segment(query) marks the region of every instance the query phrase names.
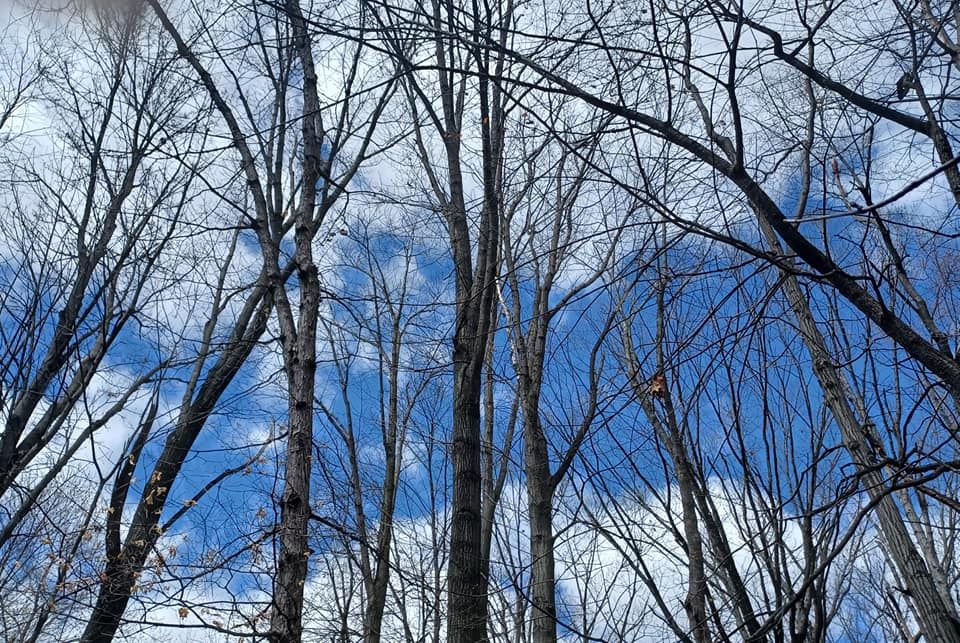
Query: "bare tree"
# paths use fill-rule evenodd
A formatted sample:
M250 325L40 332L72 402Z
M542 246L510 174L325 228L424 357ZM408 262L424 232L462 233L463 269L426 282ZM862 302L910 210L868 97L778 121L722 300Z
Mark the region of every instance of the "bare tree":
M370 222L359 220L349 227L354 240L342 271L362 279L356 291L346 290L342 293L344 311L323 322L323 341L328 347L339 395L336 407L319 399L317 404L344 447L340 462L325 463L326 479L346 481L345 492L340 499L335 492L329 502L351 518L355 525L343 547L359 549L358 571L363 583L362 640L374 643L383 637L385 616L387 612L392 569L399 564L393 559L395 511L407 452L421 447L410 435L419 399L437 375L441 337L429 335L430 321L436 318L436 295L420 272L423 249L418 249L415 235L401 235L402 222L386 230L372 229ZM382 452L382 471L371 472L370 456L375 441ZM354 406L353 399L376 399L375 412ZM376 369L376 384L362 374L365 368Z
M379 17L392 52L400 61L419 159L428 180L432 207L442 215L447 225L453 263L456 302L453 341L453 421L451 451L453 467L450 548L448 567L447 639L452 642L480 641L486 638L488 561L483 558L481 423L482 374L496 302L495 285L499 262L499 226L502 198L502 166L506 99L496 81L504 72L504 59L479 46L464 46L449 34L464 30L504 41L512 20L513 4L475 9L464 15L453 2L436 2L415 12L430 29L422 46L430 48L440 105L434 104L428 79L413 71L412 56L419 48L410 49L408 30L414 24L387 8ZM468 136L479 142L479 206L475 232L471 232L472 208L468 208L469 193L465 181L468 168L464 154ZM433 160L431 129L440 139L443 161ZM479 75L475 87L468 87L467 78L456 71L462 68L474 69Z
M567 93L623 119L639 135L653 135L694 160L724 183L717 190L716 204L727 208L729 188L744 198L755 215L762 241L755 241L719 216L720 225L682 216L669 218L671 223L726 242L751 255L771 260L785 272L784 286L816 374L848 450L876 507L889 552L909 588L922 630L936 640L956 640L956 613L912 540L881 471L884 456L872 420L854 407L866 408L839 373L795 274L811 268L819 282L827 285L942 383L952 397L960 390L959 370L945 333L934 321L928 306L911 279L874 200L869 181L854 180L867 204L845 199L850 216L872 216L868 229L888 257L899 294L889 298L876 287L890 278L873 270L859 275L856 266L845 265L837 243L831 244L826 229L819 246L806 216L812 150L823 143L815 139L817 120L825 117L821 95L840 102L836 113L869 123L863 131L873 132L878 122L929 138L939 164L917 178L919 184L942 172L953 186L955 160L948 134L949 124L926 101L916 66L928 63L924 53L938 47L949 53L951 40L944 27L950 19L919 5L922 21L900 6L906 27L913 36L913 63L898 79L895 93L900 101L914 91L925 112L922 119L906 113L891 101L891 94L875 96L855 83L838 81L814 66L819 38L843 40L842 19L850 8L831 5L816 11L806 8L789 9L791 28L770 28L763 9L748 10L715 3L684 10L669 3L649 3L650 20L639 19L628 33L600 39L599 54L583 53L584 60L609 61L610 80L599 83L600 92L586 87L583 80L555 69L524 53L511 51L512 58L540 74L547 89ZM810 104L794 148L773 148L781 160L800 149L801 190L797 212L791 217L764 181L769 167L761 157L751 158L752 145L766 137L747 110L751 89L764 84L746 82L766 67L767 55L798 76ZM643 96L634 103L626 100L641 79L653 77L644 64L637 68L617 64L640 53L646 53L662 66L666 111ZM712 71L699 47L707 33L720 33L722 44L717 73ZM612 8L607 14L591 10L587 31L603 35L621 14ZM761 43L759 53L745 54L745 42L752 37ZM543 39L543 46L567 47L566 38ZM940 72L930 69L931 82L948 83ZM842 170L835 157L832 173L840 178ZM889 198L895 199L916 186L910 184ZM901 292L909 307L894 305ZM862 52L844 49L852 60ZM507 52L495 42L488 42L497 52ZM927 31L914 28L926 19ZM857 75L855 82L874 83ZM830 167L825 157L820 167Z
M186 637L547 643L565 639L715 641L958 640L960 387L957 341L960 182L955 111L959 42L956 3L848 0L814 4L593 0L571 6L428 2L95 2L4 10L0 110L0 201L8 215L0 234L0 514L0 627L9 639L106 641L183 632Z
M390 92L388 87L373 104L372 111L354 113L349 99L334 108L335 127L324 128L307 26L296 5L263 14L254 7L241 16L256 28L277 35L277 47L267 47L264 41L257 42L273 97L267 135L252 136L259 148L256 155L236 113L242 113L254 131L260 130L259 114L251 108L237 77L233 88L240 96L239 112L227 102L216 80L158 3L150 4L183 60L190 65L216 109L237 153L254 211L249 224L257 236L265 265L235 322L231 337L213 367L204 368L204 359L198 360L176 425L143 493L123 548L108 559L105 584L83 640L111 640L129 599L132 582L159 534L157 523L171 486L208 414L265 331L271 311L277 309L289 395L288 455L285 462L286 482L279 535L281 548L270 636L279 640L295 640L300 636L303 585L306 577L306 532L310 516L309 489L313 417L313 381L315 370L315 334L320 288L311 247L325 216L337 202L367 154L377 117ZM289 79L296 60L304 73L300 144L302 161L292 168L294 179L288 184L282 180L287 168ZM297 275L301 300L297 313L289 302L285 285L292 274ZM348 66L343 95L350 96L357 76L356 53L352 69ZM295 251L292 257L285 257L281 242L292 228ZM343 149L351 158L341 162Z
M577 451L598 414L599 396L600 347L613 322L612 315L601 330L587 361L587 390L581 395L582 415L577 428L565 448L553 445L540 410L542 386L548 371L547 356L552 322L568 305L604 277L612 267L624 228L622 218L591 211L581 205L584 192L602 203L604 195L597 195L590 183L590 160L602 142L602 123L585 140L569 143L584 160L562 147L553 159L542 152L550 145L535 141L527 156L518 162L523 172L515 193L509 194L501 228L505 275L502 279L507 287L501 297L517 382L517 392L523 419L524 462L530 531L531 640L537 643L557 641L557 624L553 515L554 494L575 459ZM557 282L568 280L564 272L578 269L578 262L592 263L591 270L558 293ZM526 290L532 287L533 293L527 299ZM548 201L543 193L554 194ZM592 243L583 238L593 236Z

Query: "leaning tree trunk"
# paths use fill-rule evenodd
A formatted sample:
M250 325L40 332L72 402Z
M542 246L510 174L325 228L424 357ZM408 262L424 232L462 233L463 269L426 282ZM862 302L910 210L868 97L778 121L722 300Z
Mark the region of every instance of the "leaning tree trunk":
M659 441L665 446L672 461L681 503L681 518L687 558L687 590L683 605L694 641L698 643L707 643L711 640L706 606L707 602L707 587L703 541L700 532L695 493L696 482L680 427L675 423L669 388L662 374L664 366L661 347L663 339L663 288L658 289L658 370L660 381L657 388L644 382L640 372L629 322L623 327L624 353L630 384ZM666 421L661 420L653 401L654 397L659 397L664 402Z
M881 443L872 425L859 419L847 398L853 394L835 366L831 355L795 276L785 270L783 286L789 304L797 319L803 341L811 355L814 372L822 388L825 401L839 427L844 445L854 463L872 502L876 503L876 513L886 550L906 586L906 594L914 607L919 626L925 640L940 643L960 643L960 630L954 606L945 602L924 559L912 540L893 496L883 476L879 461L884 455L875 451ZM768 244L779 252L780 248L774 229L762 215L757 217Z
M244 363L266 329L271 309L269 297L265 297L265 286L259 285L248 299L225 350L210 371L196 396L182 408L175 428L166 441L135 512L122 549L109 552L98 597L81 639L81 643L109 643L115 636L141 570L161 533L159 522L170 489L195 441L222 394ZM123 511L123 507L110 507L113 512Z

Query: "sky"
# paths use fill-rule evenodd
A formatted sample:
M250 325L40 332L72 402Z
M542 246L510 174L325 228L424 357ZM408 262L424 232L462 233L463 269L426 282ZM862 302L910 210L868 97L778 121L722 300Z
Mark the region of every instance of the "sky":
M823 588L839 604L831 640L884 640L867 602L870 584L895 581L871 523L857 520L863 496L845 492L850 470L771 265L673 225L689 221L760 244L744 202L709 171L676 155L648 134L614 123L586 167L585 188L562 195L551 178L566 147L543 134L545 123L596 123L592 109L574 101L530 93L509 117L516 128L504 161L516 182L506 192L519 292L503 277L493 364L494 451L509 467L495 531L492 579L498 634L506 635L529 574L521 434L506 443L515 385L508 331L510 304L518 295L522 328L529 328L532 294L542 273L557 203L570 198L562 228L569 236L552 303L590 279L615 238L622 247L608 257L611 269L568 302L551 321L541 407L554 467L583 416L591 351L597 347L600 411L555 502L561 635L573 642L584 629L601 640L664 640L669 631L643 577L660 589L666 610L682 623L686 562L676 525L680 511L672 470L623 373L621 333L633 332L644 375L657 369L655 289L664 276L634 269L670 240L660 263L667 275L666 370L685 430L741 570L761 605L772 604L775 579L757 565L770 537L784 543L786 586L796 582L807 559L799 524L812 514L822 556L851 528L859 534L838 556ZM82 624L102 557L103 525L118 510L125 526L176 419L207 329L214 349L227 338L259 269L259 247L250 230L236 230L250 204L226 130L160 30L144 27L115 96L117 111L104 125L102 165L90 180L87 154L100 133L118 45L95 27L98 4L82 17L2 4L3 96L20 71L45 70L0 128L0 159L13 170L0 186L0 199L11 216L0 232L0 310L6 391L41 364L30 341L48 342L75 271L80 225L99 231L137 142L150 148L100 268L91 277L85 328L96 329L106 314L112 265L120 275L121 302L138 310L123 326L114 312L106 315L118 334L63 427L19 479L25 486L41 478L81 432L133 387L129 401L74 454L41 500L51 509L24 522L42 538L39 549L23 538L0 550L0 566L17 596L3 615L13 620L37 587L53 588L58 610L50 636L68 639ZM315 246L323 287L315 429L314 512L356 533L348 435L352 434L369 530L377 528L384 459L385 380L391 341L398 340L402 456L390 609L431 634L430 611L443 596L449 500L450 343L454 294L445 227L416 150L441 159L443 142L425 126L422 141L411 135L408 108L399 90L384 112L370 158L323 222ZM162 537L127 617L150 625L123 629L133 640L221 641L211 628L246 628L268 597L274 542L265 536L277 519L286 407L278 324L272 319L260 345L238 373L194 444L164 510L164 522L190 505ZM887 428L888 449L943 440L943 411L921 374L831 291L807 285L810 303L852 381L868 402L864 416ZM805 89L793 73L750 47L766 40L749 32L736 79L750 169L789 214L796 209ZM846 182L852 194L866 167L864 118L814 92L824 106L814 124L812 191L802 227L848 269L869 272L885 261L874 230L864 217L816 218L845 208L835 183ZM231 6L193 41L256 148L296 153L298 127L272 129L272 63L261 59L276 33L252 30L250 15ZM941 176L899 198L887 214L918 286L954 334L948 261L955 244L909 227L920 223L952 232L953 202ZM891 8L846 3L823 31L845 35L833 48L818 47L813 61L871 95L884 96L903 61L896 52L871 57L860 41L888 25ZM316 524L305 621L322 638L346 609L355 628L363 601L355 541ZM648 63L656 44L644 23L616 32L616 44L637 49L637 64L628 75L630 101L703 138L701 118L678 76ZM882 120L872 127L869 166L874 194L892 194L933 165L929 144ZM731 103L719 82L730 67L723 41L733 27L699 19L694 24L695 77L718 128ZM354 45L324 38L318 49L329 154ZM155 390L159 410L124 507L110 507L108 492ZM374 50L359 64L356 126L369 116L393 68ZM528 36L517 47L532 46L534 32L595 33L584 14L523 8ZM582 86L612 97L612 75L601 50L585 47L562 68L583 73ZM477 122L462 126L471 214L479 201ZM599 342L600 331L625 288L635 315ZM535 190L522 192L523 156L543 142ZM652 179L661 210L619 189ZM795 18L759 3L752 11L782 29L797 27ZM633 18L631 6L613 3L602 22L611 29ZM53 382L33 415L37 422L63 389ZM185 30L195 26L195 6L173 14ZM285 199L296 189L296 166L282 177ZM930 82L950 92L952 79L933 70ZM163 362L162 381L135 382ZM5 516L16 508L16 491L0 498ZM232 470L195 503L196 490ZM436 88L427 72L418 75L432 100ZM36 320L35 333L17 333L26 318ZM359 147L355 137L341 151L349 160ZM392 615L387 622L399 641L401 621ZM136 119L136 102L148 105L146 121ZM291 97L288 117L295 121L301 105ZM931 457L950 457L950 442ZM139 270L156 253L152 272Z

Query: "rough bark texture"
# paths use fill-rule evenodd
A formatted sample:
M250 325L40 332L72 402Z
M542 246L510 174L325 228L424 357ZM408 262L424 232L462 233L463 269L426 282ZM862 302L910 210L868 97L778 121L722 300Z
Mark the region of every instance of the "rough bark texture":
M535 643L556 643L557 637L556 592L552 503L555 490L551 475L546 441L539 420L539 409L526 409L524 423L524 445L527 482L531 567L531 640Z
M452 451L453 484L450 548L447 577L448 593L447 636L449 643L479 643L486 640L488 562L483 556L482 515L481 416L482 371L495 303L495 279L498 267L500 200L499 190L501 123L499 91L482 75L479 81L479 95L483 168L483 197L476 240L476 264L473 260L473 248L466 208L460 156L460 124L464 113L454 94L453 77L442 71L440 77L444 140L447 160L449 197L444 205L455 271L456 308L453 344L453 409ZM442 70L454 56L446 51L442 40L437 40L437 59ZM451 25L456 23L452 2L444 5ZM438 3L434 18L440 23L440 7ZM490 64L488 54L484 54L486 64Z
M496 199L489 184L481 217L476 273L472 267L470 242L465 209L455 205L447 215L457 277L456 325L453 344L454 383L452 448L453 486L450 550L448 566L448 642L453 643L476 643L486 640L487 596L486 590L488 563L483 556L482 528L481 415L482 370L494 303L494 279L498 245ZM452 202L463 204L462 183L459 178L459 161L450 154L451 168L457 167L456 180L451 179L451 194L458 195Z
M318 224L315 220L317 185L320 179L320 145L315 125L315 115L320 112L311 40L298 2L290 0L286 4L286 11L292 22L295 49L303 71L303 116L301 123L303 146L302 182L294 229L295 261L299 290L298 308L295 313L289 302L280 275L278 260L280 239L271 238L261 229L261 246L276 276L272 285L283 341L284 368L287 379L289 433L284 468L284 486L280 509L279 544L280 548L272 604L270 639L278 643L301 642L303 635L302 617L304 593L310 551L308 545L308 528L311 515L310 492L316 364L316 339L320 298L318 270L314 262L312 246Z
M551 468L547 441L540 418L540 395L546 343L547 310L537 310L527 337L518 336L514 338L518 379L518 393L522 401L524 452L524 470L526 478L529 528L530 566L530 635L532 643L556 643L557 637L556 586L552 505L556 484Z
M281 503L281 518L279 535L280 549L274 593L270 640L284 643L302 640L303 593L309 554L307 530L311 514L310 501L310 481L313 428L313 403L316 362L315 354L316 304L319 300L316 268L312 266L301 277L301 319L296 344L287 356L289 433L285 461L284 488Z
M448 580L448 642L453 643L477 643L486 640L487 584L487 564L482 555L481 522L481 480L480 407L482 366L490 315L492 279L483 271L474 276L469 230L467 223L459 161L459 143L449 136L447 146L451 200L447 217L456 275L456 317L453 344L452 463L452 507ZM448 131L452 131L455 121L451 103L448 120ZM489 225L490 214L485 206L483 220ZM481 256L489 253L489 249L482 249Z
M454 382L452 463L453 467L453 513L451 521L450 554L448 565L448 642L453 643L478 643L486 640L487 597L486 593L487 567L481 556L481 512L480 437L480 375L465 358L465 351L455 345L455 373Z

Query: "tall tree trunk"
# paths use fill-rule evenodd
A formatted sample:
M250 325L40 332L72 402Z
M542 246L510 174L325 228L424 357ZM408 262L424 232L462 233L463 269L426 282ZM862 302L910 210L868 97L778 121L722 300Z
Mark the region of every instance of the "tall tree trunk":
M523 419L524 463L528 505L530 564L530 629L533 643L557 643L555 544L553 525L553 502L557 487L569 468L596 413L597 388L595 367L597 350L602 342L598 341L590 353L589 386L585 413L578 431L560 456L558 466L553 471L550 459L550 444L540 417L541 396L547 352L547 342L552 320L576 295L597 281L610 263L612 252L608 252L599 262L594 272L568 288L556 301L551 300L555 281L574 244L574 208L589 165L586 161L568 173L565 155L556 166L556 201L551 211L552 219L543 229L549 235L547 248L534 256L523 258L512 255L511 223L519 207L536 183L538 176L533 170L536 157L544 148L539 148L526 160L528 175L506 208L501 231L506 273L504 280L509 286L510 302L503 300L517 381L517 395ZM522 290L518 267L521 261L533 266L537 278L528 311L524 311L528 297ZM599 135L586 151L587 156L598 147ZM613 316L599 336L605 336Z
M303 72L303 115L301 122L303 149L303 173L294 229L295 260L299 289L299 299L296 317L287 297L283 281L275 280L273 289L283 341L284 366L288 385L288 412L289 430L285 464L279 535L280 548L272 604L270 639L278 643L298 643L303 637L302 614L309 555L308 528L311 515L310 492L316 364L316 339L320 298L318 271L313 258L312 245L319 222L315 220L317 185L320 180L320 144L315 125L319 104L311 40L297 0L287 0L286 9L292 23L295 49ZM260 229L262 249L279 278L279 240Z
M906 586L906 592L914 607L920 628L926 640L939 643L960 643L960 624L957 619L955 607L945 602L923 557L912 540L901 513L878 464L883 455L875 450L881 443L872 424L867 419L859 420L848 398L854 394L837 368L795 276L785 270L783 286L789 304L797 319L802 339L811 355L813 369L823 391L825 401L839 427L844 445L856 467L869 497L876 505L876 513L886 550ZM782 252L774 230L763 215L757 218L768 244L776 251Z
M481 360L471 360L461 332L454 343L453 440L452 449L453 477L453 500L448 571L448 643L479 643L486 640L487 598L487 565L481 554L481 491L480 446L480 383L479 370L473 366Z
M274 608L271 619L271 640L285 643L302 640L302 620L303 594L308 562L307 529L311 513L309 498L313 428L313 401L316 364L315 351L316 313L309 319L302 313L297 346L288 359L288 404L289 432L285 464L284 488L281 502L280 549L273 602ZM301 307L304 308L319 300L315 266L311 276L301 276Z
M448 568L448 606L447 637L449 643L479 643L487 640L487 589L489 562L483 556L481 438L481 409L482 373L495 302L495 279L499 263L500 176L502 131L501 96L484 75L479 78L479 92L482 152L483 197L476 240L477 251L475 265L466 209L460 155L460 130L463 113L454 96L453 78L440 73L444 121L443 131L449 175L449 197L446 214L455 271L456 307L453 346L452 516ZM438 59L442 70L447 59L442 42L438 41ZM450 23L455 25L453 5L446 2ZM490 64L489 53L470 52Z
M524 414L524 445L527 486L529 522L529 541L531 561L531 639L533 643L557 643L556 585L552 504L555 490L551 474L546 440L539 419L538 404L532 409L527 403Z
M311 511L310 502L311 458L313 439L313 402L315 391L317 314L319 301L319 284L316 267L311 262L300 271L300 312L295 345L285 351L288 386L288 406L289 432L284 471L284 488L281 503L281 519L279 531L280 548L271 619L271 640L281 643L299 642L303 636L302 623L303 601L309 554L307 535Z
M484 556L481 449L481 398L483 365L495 302L495 278L498 270L501 164L503 132L502 96L496 83L489 83L502 72L503 61L481 46L462 47L457 37L450 35L463 29L461 8L450 0L433 0L429 9L441 109L436 109L424 88L420 86L408 57L408 45L400 35L389 41L393 53L409 73L404 78L412 111L422 107L443 143L446 164L443 173L437 172L424 140L420 122L414 122L414 134L422 164L447 227L455 280L455 313L452 356L453 376L451 463L453 468L449 558L447 562L447 640L451 643L479 643L486 640L488 562ZM481 70L478 80L479 126L482 151L482 199L475 240L471 234L471 217L467 213L461 157L461 135L464 127L466 80L457 76L460 64ZM470 14L477 37L510 20L503 19L500 7L474 5L474 10L487 12ZM402 35L410 24L394 25ZM392 18L385 14L379 18L389 22Z

